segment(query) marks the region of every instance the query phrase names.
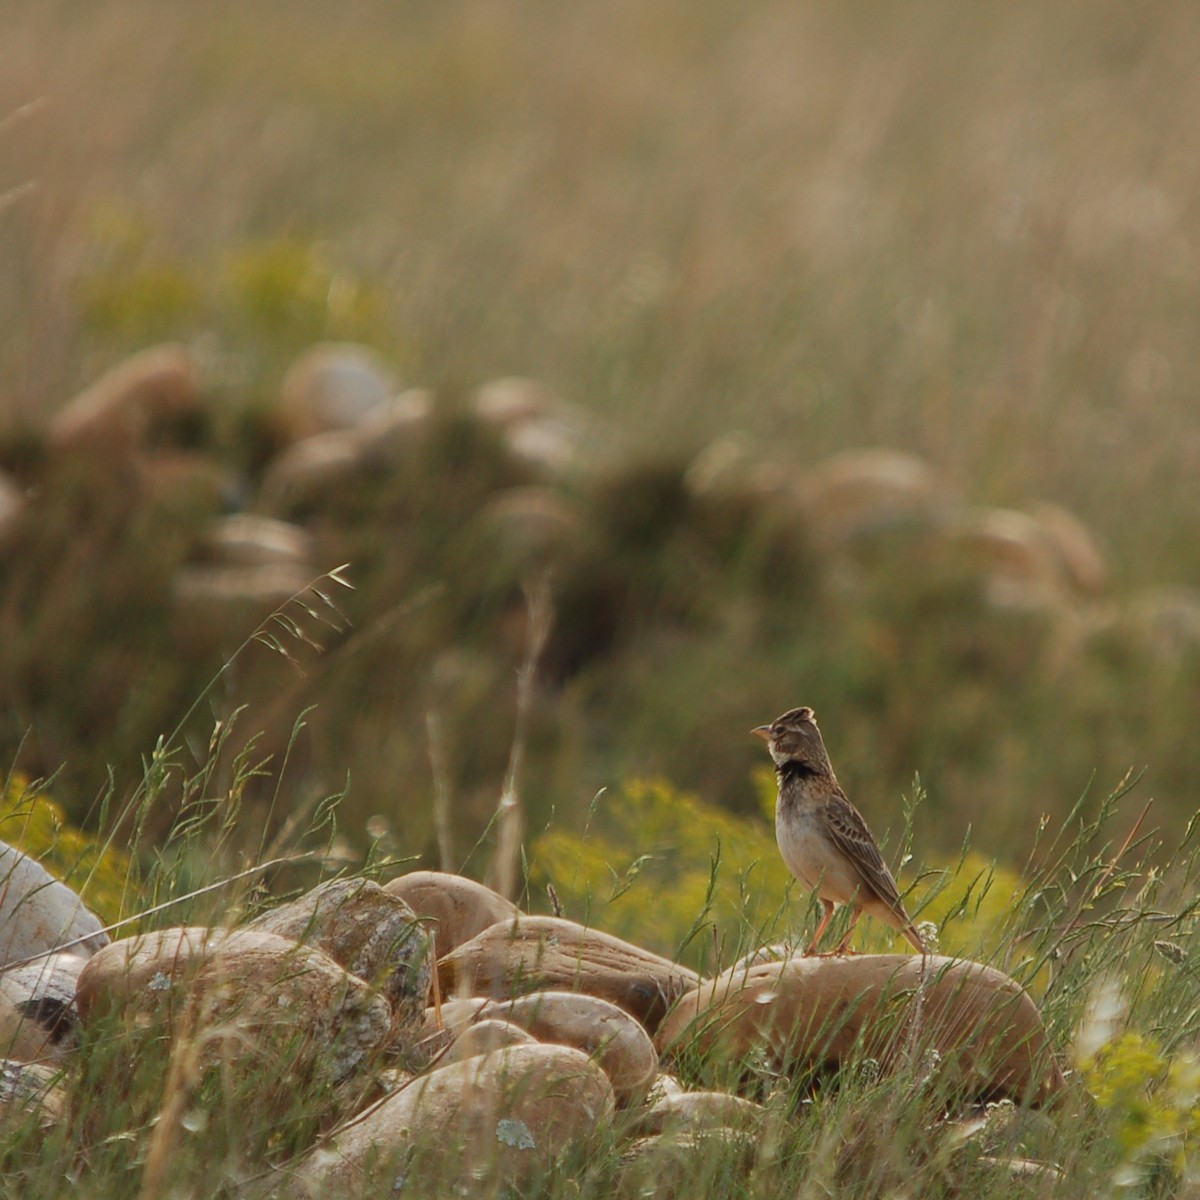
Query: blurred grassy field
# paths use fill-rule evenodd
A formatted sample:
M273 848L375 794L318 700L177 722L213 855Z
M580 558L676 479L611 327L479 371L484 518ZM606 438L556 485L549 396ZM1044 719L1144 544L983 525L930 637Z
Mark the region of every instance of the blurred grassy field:
M292 354L320 336L358 337L388 354L408 382L455 394L504 374L531 375L625 430L634 453L686 455L733 428L801 468L845 447L879 443L920 453L973 502L1059 501L1079 513L1110 545L1119 590L1152 583L1200 584L1200 421L1194 401L1200 374L1200 159L1194 154L1200 9L1182 0L1142 8L1109 0L830 5L778 0L622 0L590 5L351 1L343 4L9 1L0 15L0 422L9 458L74 391L124 354L163 337L191 342L229 395L269 396ZM935 813L950 814L926 839L953 848L973 821L986 851L1020 860L1042 809L1066 810L1097 769L1104 795L1127 768L1150 764L1149 786L1180 828L1193 804L1195 677L1130 671L1048 680L1021 672L1026 632L1007 628L954 680L942 668L962 657L925 654L930 620L961 631L974 613L928 605L901 562L876 611L806 610L767 647L725 630L702 645L654 641L542 714L540 730L565 729L570 750L532 771L539 816L585 802L618 769L661 770L712 799L750 798L755 747L712 749L795 702L821 709L835 759L881 809L921 771ZM355 776L366 813L388 802L387 773L424 798L429 790L419 725L412 749ZM135 728L171 728L186 695L152 681L130 705L163 709ZM394 712L334 717L329 742L379 741ZM498 787L512 723L506 712L479 758ZM616 698L596 727L595 692Z

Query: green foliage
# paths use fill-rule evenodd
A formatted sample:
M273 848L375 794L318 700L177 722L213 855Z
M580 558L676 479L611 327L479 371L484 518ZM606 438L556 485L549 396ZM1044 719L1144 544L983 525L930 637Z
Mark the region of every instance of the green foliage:
M771 768L761 768L753 775L762 817L734 817L661 779L634 780L596 797L582 832L552 829L542 834L530 848L530 883L537 889L552 885L568 916L597 925L668 956L683 952L699 970L714 972L745 952L775 939L803 945L807 935L802 921L815 919L815 906L786 868L776 846L773 823L775 780ZM928 866L905 900L916 921L935 923L937 948L944 953L991 958L1011 930L1014 897L1021 892L1020 875L970 852L941 870ZM897 933L866 920L856 934L856 946L877 950L902 950L908 944Z
M532 885L552 884L568 916L597 925L668 956L686 951L688 959L714 969L713 948L717 944L722 965L728 965L762 930L784 932L790 923L779 906L791 889L791 878L775 847L773 835L760 823L741 821L660 780L632 780L614 792L597 796L588 826L580 835L552 829L537 839L529 851Z
M84 329L98 346L133 348L160 340L184 339L205 333L218 335L222 348L249 360L256 373L279 364L284 357L320 340L360 340L383 346L395 355L399 350L381 284L336 263L328 243L295 234L249 237L216 255L189 255L165 244L144 213L114 199L98 202L92 210L83 268L76 282Z
M1200 1060L1192 1050L1168 1055L1154 1038L1129 1030L1105 1044L1079 1064L1083 1081L1105 1118L1107 1130L1120 1154L1115 1180L1126 1188L1140 1184L1156 1170L1165 1170L1177 1178L1200 1165Z
M44 788L14 772L5 781L0 804L0 839L20 849L78 892L91 909L107 924L125 916L137 901L138 887L134 864L128 855L92 835L79 831L68 822L61 807Z
M330 247L294 236L249 243L235 249L224 262L219 285L232 310L235 326L289 348L321 340L362 340L379 343L388 342L385 305L379 287L347 271L335 269L328 261Z

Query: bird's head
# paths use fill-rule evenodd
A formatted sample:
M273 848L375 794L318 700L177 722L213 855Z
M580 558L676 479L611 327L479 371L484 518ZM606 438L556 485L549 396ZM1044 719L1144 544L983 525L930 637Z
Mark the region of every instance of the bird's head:
M757 727L751 731L766 741L772 758L777 766L794 763L809 767L815 771L832 773L829 761L819 729L816 724L814 711L807 707L799 707L784 713L770 724Z

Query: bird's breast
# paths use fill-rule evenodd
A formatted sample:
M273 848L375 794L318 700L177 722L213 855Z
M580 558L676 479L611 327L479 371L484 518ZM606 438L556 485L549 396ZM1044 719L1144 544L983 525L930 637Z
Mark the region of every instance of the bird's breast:
M821 897L840 904L849 903L859 889L860 881L846 862L845 857L832 842L817 811L811 805L778 806L776 814L776 832L778 847L786 865L804 886L817 890Z

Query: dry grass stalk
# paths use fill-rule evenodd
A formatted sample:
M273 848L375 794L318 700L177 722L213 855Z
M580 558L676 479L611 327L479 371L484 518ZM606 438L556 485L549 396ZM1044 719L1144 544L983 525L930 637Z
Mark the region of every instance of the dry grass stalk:
M452 825L452 790L447 766L443 725L440 711L435 707L430 707L426 714L426 726L429 758L433 780L433 811L440 870L451 873L455 870Z
M496 829L496 848L488 869L486 883L501 895L509 899L515 898L519 876L520 853L524 829L524 819L520 796L520 784L526 749L529 717L532 704L537 669L554 621L548 574L543 574L534 586L526 588L527 614L527 643L525 657L518 671L515 731L501 797L494 818Z

